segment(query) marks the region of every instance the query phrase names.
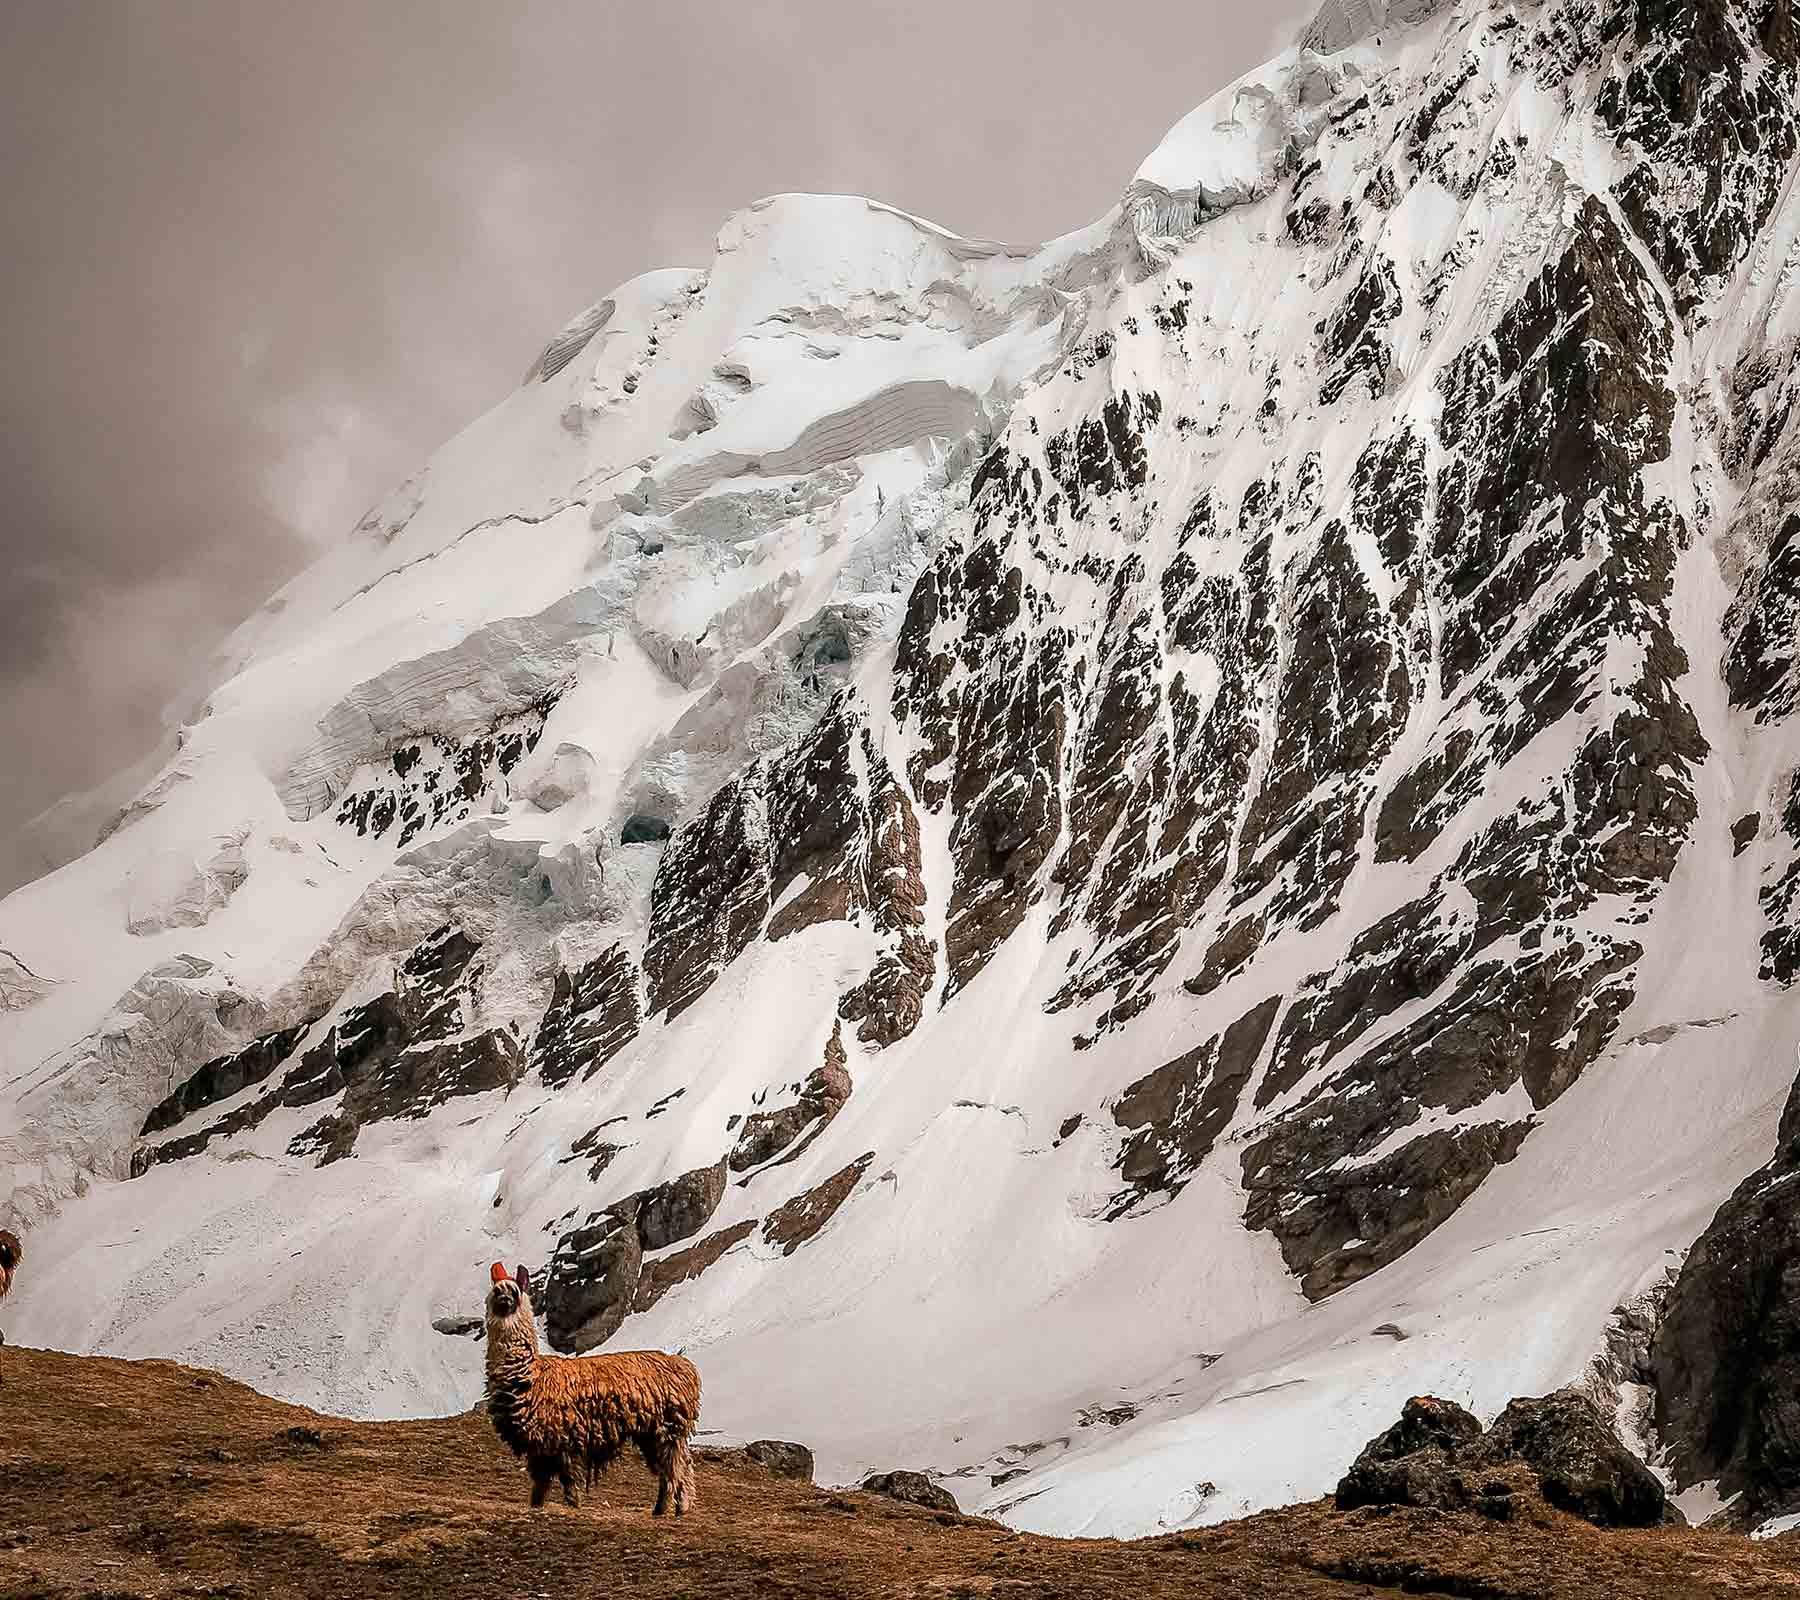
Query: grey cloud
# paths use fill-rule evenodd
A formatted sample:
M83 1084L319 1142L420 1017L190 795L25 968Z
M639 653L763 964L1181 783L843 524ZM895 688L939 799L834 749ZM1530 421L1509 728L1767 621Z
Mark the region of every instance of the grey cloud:
M237 0L59 1L0 9L0 196L7 221L0 401L0 835L67 789L91 784L157 743L162 716L232 625L444 438L502 396L557 325L616 282L655 265L703 265L725 213L765 193L797 189L867 192L965 232L1026 242L1077 226L1103 211L1170 123L1267 52L1274 13L1221 0L1082 8L964 0L847 7L818 0L603 5Z

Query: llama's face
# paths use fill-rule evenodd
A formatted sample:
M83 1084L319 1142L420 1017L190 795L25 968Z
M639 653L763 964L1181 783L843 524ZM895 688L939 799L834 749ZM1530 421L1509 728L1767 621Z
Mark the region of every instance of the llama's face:
M487 1302L487 1312L492 1319L507 1320L518 1312L529 1290L529 1280L525 1267L519 1267L513 1276L507 1276L502 1267L496 1264L492 1274L492 1281Z

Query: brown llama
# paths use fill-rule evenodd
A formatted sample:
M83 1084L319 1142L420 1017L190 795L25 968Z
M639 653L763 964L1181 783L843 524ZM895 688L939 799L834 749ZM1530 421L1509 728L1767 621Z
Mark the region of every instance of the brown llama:
M23 1258L23 1245L18 1235L8 1229L0 1229L0 1302L6 1298L11 1289L15 1270ZM0 1345L4 1344L4 1334L0 1332Z
M701 1382L694 1364L678 1355L644 1351L566 1358L539 1353L527 1271L522 1265L512 1277L496 1262L486 1306L486 1401L489 1417L502 1441L526 1462L532 1481L531 1506L542 1507L552 1479L559 1480L565 1504L578 1505L573 1476L582 1469L588 1488L618 1455L635 1445L659 1480L654 1516L673 1508L679 1517L696 1503L689 1439L697 1422Z

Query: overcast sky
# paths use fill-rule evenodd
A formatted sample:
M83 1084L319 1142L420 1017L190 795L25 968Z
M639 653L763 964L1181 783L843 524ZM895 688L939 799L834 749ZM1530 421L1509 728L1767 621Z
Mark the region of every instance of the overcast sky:
M505 395L556 327L618 282L654 266L705 266L723 216L763 194L796 189L868 193L968 234L1032 243L1101 214L1170 125L1214 90L1285 45L1310 5L1214 0L1078 7L999 0L571 3L441 0L0 0L0 196L7 244L0 260L0 833L69 790L96 782L156 744L163 714L230 628L443 440Z

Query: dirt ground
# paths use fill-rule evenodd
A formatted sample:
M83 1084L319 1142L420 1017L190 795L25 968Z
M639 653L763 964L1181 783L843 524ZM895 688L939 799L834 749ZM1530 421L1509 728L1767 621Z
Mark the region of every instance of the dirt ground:
M640 1467L617 1467L580 1509L527 1509L528 1481L479 1416L380 1425L348 1422L281 1404L216 1375L163 1362L126 1362L4 1347L0 1361L0 1596L72 1600L132 1600L148 1596L480 1598L486 1600L790 1597L1216 1597L1220 1600L1289 1600L1402 1594L1501 1597L1800 1597L1800 1537L1755 1544L1740 1536L1680 1530L1602 1532L1537 1505L1512 1523L1405 1510L1337 1513L1324 1501L1198 1532L1133 1543L1052 1540L1014 1533L997 1524L775 1478L734 1452L701 1452L698 1511L683 1520L650 1518L653 1481Z

